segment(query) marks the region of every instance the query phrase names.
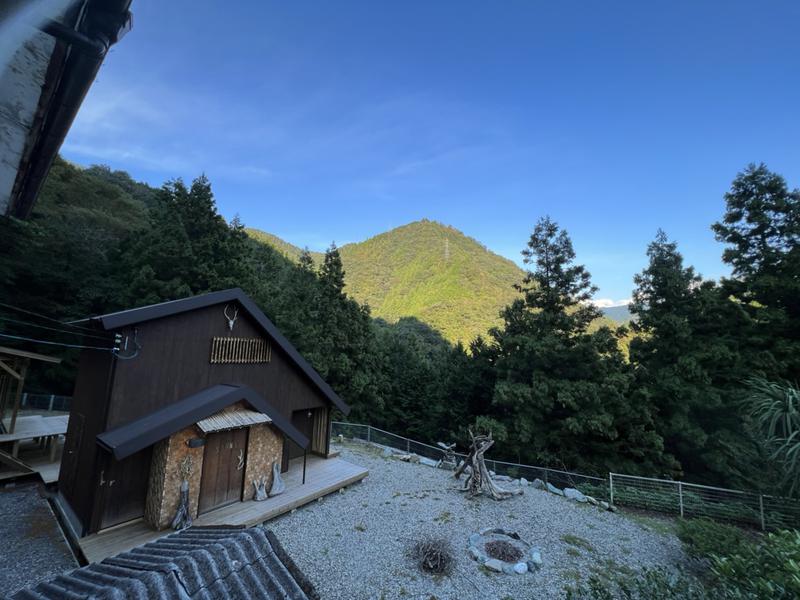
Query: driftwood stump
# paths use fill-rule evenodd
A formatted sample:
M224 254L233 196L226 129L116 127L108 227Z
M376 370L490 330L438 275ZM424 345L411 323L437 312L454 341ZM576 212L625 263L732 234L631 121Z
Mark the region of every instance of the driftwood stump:
M511 491L505 490L496 485L492 479L485 465L484 454L494 443L491 432L487 435L474 435L470 430L471 444L470 452L467 458L456 470L454 474L455 478L459 479L462 473L468 472L468 476L460 490L469 492L470 496L485 494L496 500L502 500L513 495L522 494L522 490Z

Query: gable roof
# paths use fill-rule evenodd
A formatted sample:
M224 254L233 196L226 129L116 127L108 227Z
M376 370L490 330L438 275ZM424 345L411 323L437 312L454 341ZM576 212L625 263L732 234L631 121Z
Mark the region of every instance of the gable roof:
M270 417L274 425L303 449L308 447L309 439L293 426L290 421L268 403L263 397L250 387L230 384L218 384L186 397L179 401L128 423L97 435L97 441L100 446L112 453L117 460L123 459L168 437L173 434L202 420L239 401L245 401L253 408Z
M94 317L81 322L91 321L99 323L105 331L114 330L133 325L223 303L236 301L277 344L325 397L347 416L351 409L333 390L280 332L277 328L249 297L239 288L229 289L127 310Z
M235 599L247 597L283 598L289 600L310 600L319 598L315 589L287 554L273 533L260 527L245 529L222 527L192 527L93 564L79 568L15 593L11 598L21 599L81 598L95 600L125 598L134 600L171 599Z

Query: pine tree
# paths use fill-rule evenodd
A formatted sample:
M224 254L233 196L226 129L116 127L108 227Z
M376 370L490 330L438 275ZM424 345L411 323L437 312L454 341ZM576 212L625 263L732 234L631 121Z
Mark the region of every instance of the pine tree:
M768 170L764 164L756 165L750 164L733 182L730 191L725 194L726 210L723 220L711 226L718 240L727 244L722 259L732 267L734 276L722 282L727 292L742 304L759 327L751 343L763 353L769 353L778 364L777 371L765 373L768 377L795 379L800 377L800 190L790 190L781 176Z
M508 432L509 444L519 460L600 471L610 468L648 471L659 461L661 442L653 430L648 407L631 407L626 396L633 377L618 347L616 334L605 326L590 334L587 330L592 321L600 315L598 309L589 303L595 290L587 269L574 263L575 255L569 236L547 217L539 221L523 254L526 264L533 266L518 289L524 296L503 311L504 327L492 332L497 349L496 368L497 375L490 418L502 424Z
M655 428L665 443L667 475L695 477L703 481L727 484L740 483L752 476L752 466L745 457L753 448L744 430L743 418L738 408L741 397L736 391L745 370L745 355L740 347L741 337L749 326L747 317L739 304L730 300L722 289L712 281L704 282L691 266L685 266L677 245L660 230L648 249L649 265L633 278L636 286L630 308L636 319L630 324L636 336L630 343L630 359L636 370L635 390L630 397L633 406L652 406L655 414Z

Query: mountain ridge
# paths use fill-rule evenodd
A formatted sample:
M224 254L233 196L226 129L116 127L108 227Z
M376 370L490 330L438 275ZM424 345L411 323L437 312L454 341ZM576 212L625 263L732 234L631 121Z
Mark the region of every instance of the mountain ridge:
M486 336L490 328L501 324L500 311L520 295L513 286L520 283L526 272L512 261L493 252L482 243L451 226L434 220L420 219L372 236L362 241L345 244L339 248L345 272L346 292L358 301L369 305L374 316L393 323L404 317L415 317L436 329L449 341L467 344L479 335ZM270 245L295 263L303 250L277 236L257 229L246 228L248 235L255 240ZM321 264L323 253L311 252L315 265Z

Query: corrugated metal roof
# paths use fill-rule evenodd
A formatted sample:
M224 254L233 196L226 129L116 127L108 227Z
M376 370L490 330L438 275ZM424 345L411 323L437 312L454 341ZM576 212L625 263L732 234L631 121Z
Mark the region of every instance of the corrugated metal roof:
M221 411L198 422L197 426L205 433L241 428L264 423L271 423L272 419L268 416L259 412L246 409L234 409L236 410Z
M76 599L102 600L219 599L278 598L290 600L313 600L319 596L277 542L273 534L259 527L248 529L192 527L121 554L70 572L16 593L11 598L15 600Z

